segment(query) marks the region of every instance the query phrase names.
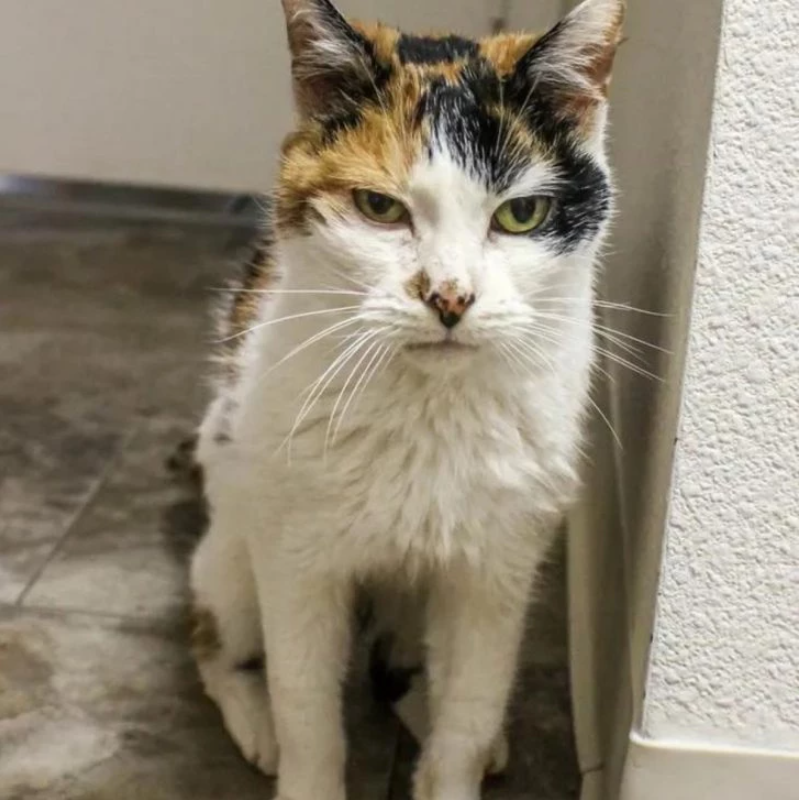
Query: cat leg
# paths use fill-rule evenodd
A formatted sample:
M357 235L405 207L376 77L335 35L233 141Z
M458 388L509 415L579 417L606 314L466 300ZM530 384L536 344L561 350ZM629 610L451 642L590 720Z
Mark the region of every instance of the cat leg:
M418 585L413 591L403 591L391 585L379 584L372 588L374 615L373 625L376 636L370 659L370 675L376 699L391 705L394 712L421 746L427 740L430 728L430 707L427 676L424 672L424 636L428 594ZM504 729L497 737L491 749L486 769L488 775L501 774L506 768L508 760L508 744Z
M217 704L222 714L225 726L247 760L269 775L276 775L278 752L264 669L262 630L256 592L246 544L238 534L222 528L215 522L200 544L192 559L191 582L194 599L194 624L193 649L205 691Z
M504 768L507 752L503 731L505 712L515 673L523 631L529 584L526 576L503 575L501 580L489 582L487 574L464 570L434 580L428 615L428 674L432 725L415 778L415 800L479 800L481 783L485 774Z
M257 580L264 622L268 675L280 752L278 783L278 800L344 800L346 747L342 713L342 687L349 655L352 599L349 582L312 569L307 559L282 558L273 552L259 562Z

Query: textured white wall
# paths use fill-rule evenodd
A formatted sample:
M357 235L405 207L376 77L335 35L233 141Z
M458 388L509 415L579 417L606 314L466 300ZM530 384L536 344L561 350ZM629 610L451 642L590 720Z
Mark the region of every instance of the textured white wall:
M799 750L799 201L799 4L794 0L726 0L708 179L704 204L695 298L669 524L642 731L651 738Z

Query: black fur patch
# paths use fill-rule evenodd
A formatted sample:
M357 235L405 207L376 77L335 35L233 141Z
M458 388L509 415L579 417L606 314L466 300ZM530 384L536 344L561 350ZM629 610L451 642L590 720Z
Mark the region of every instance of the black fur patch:
M610 213L611 201L611 187L606 176L590 157L580 153L569 147L562 147L557 154L558 167L561 173L561 185L551 219L540 231L540 235L547 236L562 254L573 250L581 241L594 237Z
M518 73L503 81L485 61L476 58L463 72L461 80L454 84L438 78L432 80L422 98L417 114L418 121L429 119L433 133L430 145L430 157L438 149L446 149L467 172L493 192L502 193L510 187L531 164L502 145L506 133L492 109L501 102L513 112L519 114L535 138L549 150L560 183L551 217L547 223L529 234L533 238L547 237L560 252L569 252L582 241L594 237L611 210L611 188L606 175L589 156L580 151L574 123L559 113L556 96L545 88L532 91L529 79Z
M351 26L342 15L329 0L317 0L315 13L318 13L323 24L335 37L343 40L356 48L361 47L366 43L364 37Z
M326 140L332 141L340 130L355 127L359 122L364 105L379 102L379 94L393 73L390 64L383 63L377 57L373 43L351 26L332 4L324 0L319 0L319 13L330 37L339 44L347 55L340 63L326 71L313 64L312 72L315 76L305 81L313 85L316 98L311 114L323 125Z
M377 59L372 44L353 31L353 35L359 36L360 44L353 58L360 59L368 66L371 79L363 80L358 72L342 72L326 105L326 113L317 117L323 128L323 140L326 145L333 142L340 132L353 129L360 123L364 111L368 106L381 107L381 93L392 76L391 66L382 63Z
M421 37L402 34L397 45L397 50L401 63L431 64L438 63L450 63L459 59L476 57L478 50L478 46L476 42L453 35L439 38L433 37Z
M431 152L439 147L448 150L462 168L493 191L500 192L508 188L527 165L512 157L510 152L500 146L501 130L500 119L488 110L489 104L498 97L499 79L486 68L477 67L466 71L461 81L455 84L439 79L432 81L422 101L424 107L422 114L430 120L433 133Z

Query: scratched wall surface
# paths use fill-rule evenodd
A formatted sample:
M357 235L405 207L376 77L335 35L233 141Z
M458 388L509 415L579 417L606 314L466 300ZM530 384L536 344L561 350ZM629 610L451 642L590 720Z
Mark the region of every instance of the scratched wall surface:
M726 0L708 179L704 203L695 298L671 508L643 728L650 737L799 750L799 200L799 5L793 0Z

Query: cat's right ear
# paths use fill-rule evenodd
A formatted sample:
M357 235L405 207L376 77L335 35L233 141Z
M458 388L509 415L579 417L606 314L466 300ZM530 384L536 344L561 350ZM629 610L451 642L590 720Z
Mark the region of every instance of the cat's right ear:
M374 84L374 68L373 59L364 39L328 0L282 0L287 25L288 39L292 57L292 70L295 99L300 112L304 117L325 116L350 107Z

